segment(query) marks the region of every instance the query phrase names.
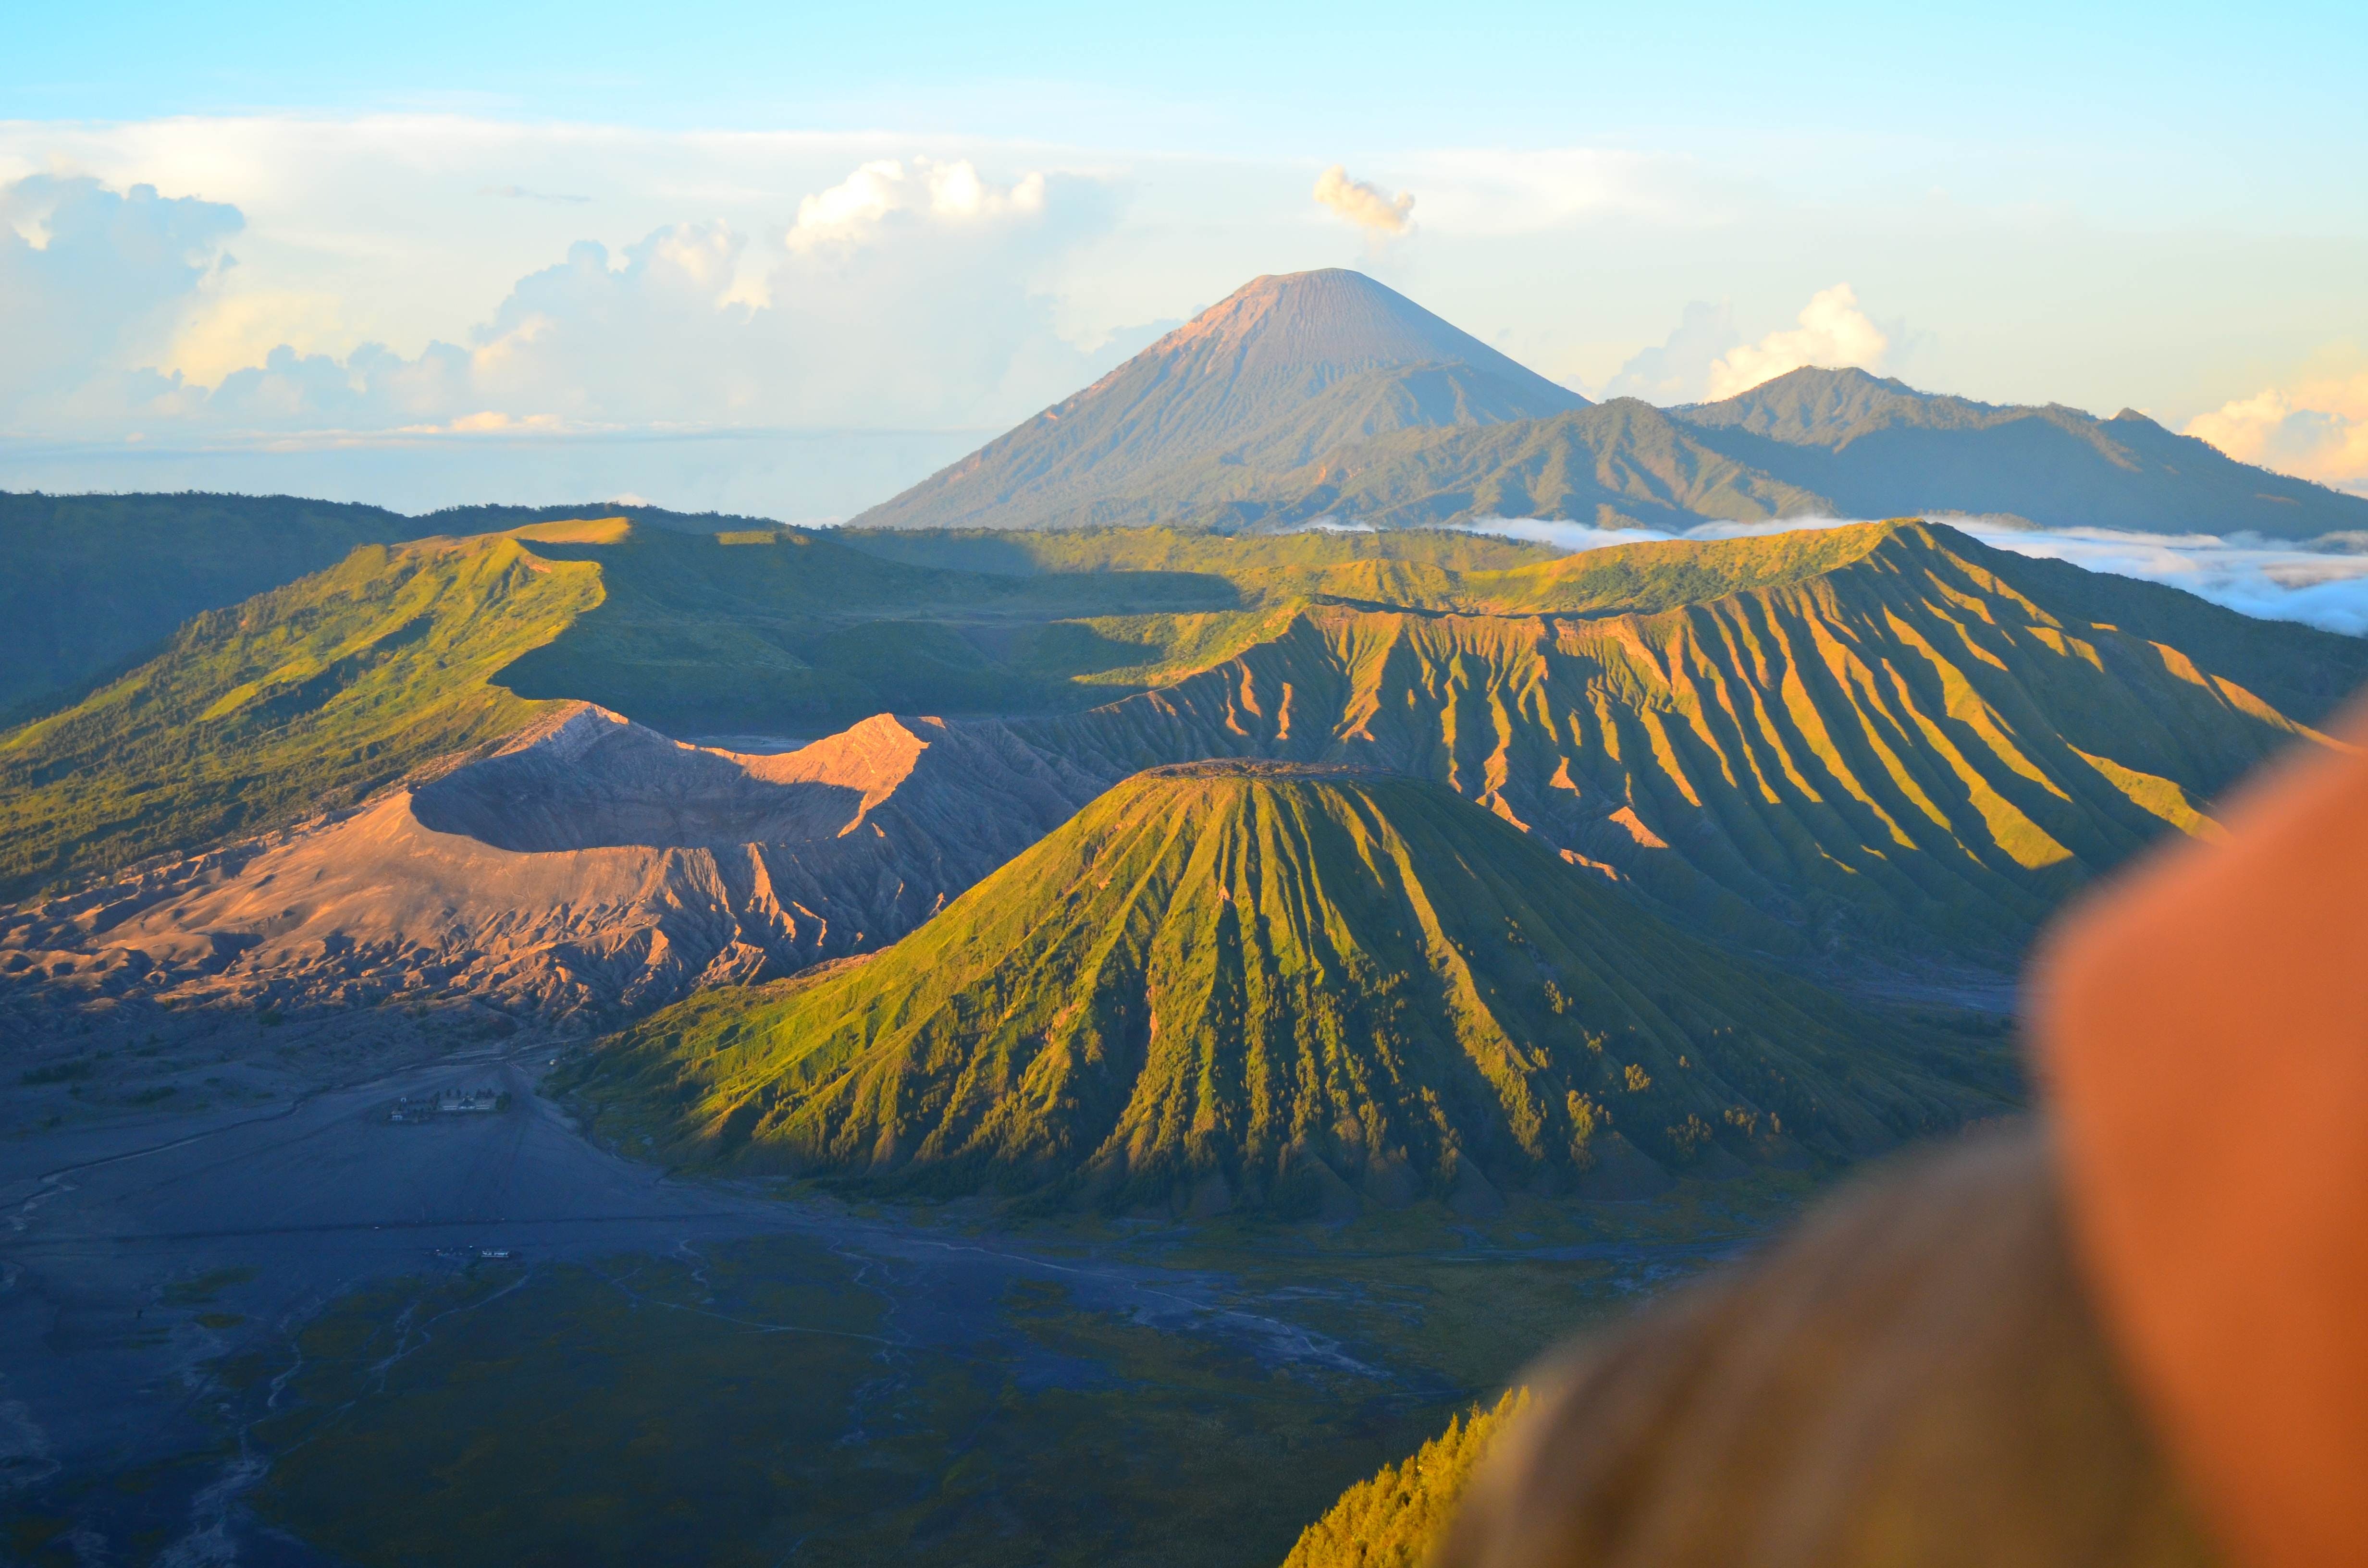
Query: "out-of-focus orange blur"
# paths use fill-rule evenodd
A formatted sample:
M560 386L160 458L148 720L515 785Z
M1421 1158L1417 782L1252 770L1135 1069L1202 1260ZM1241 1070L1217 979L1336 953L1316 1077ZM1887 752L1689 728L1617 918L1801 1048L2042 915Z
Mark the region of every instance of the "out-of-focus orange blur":
M2035 1058L2055 1123L2075 1252L2140 1399L2224 1543L2248 1568L2312 1568L2368 1559L2368 711L2355 710L2332 750L2317 748L2247 788L2224 814L2228 842L2179 846L2100 894L2048 943L2032 974Z

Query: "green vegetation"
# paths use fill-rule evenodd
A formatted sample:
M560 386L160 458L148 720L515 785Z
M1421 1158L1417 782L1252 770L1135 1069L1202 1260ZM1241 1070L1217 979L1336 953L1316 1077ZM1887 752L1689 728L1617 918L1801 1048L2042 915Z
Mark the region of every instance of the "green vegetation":
M191 851L349 802L425 764L498 740L535 719L545 700L590 699L674 732L828 730L882 710L944 712L1074 710L1230 656L1274 632L1306 599L1258 585L1262 551L1248 550L1240 583L1199 566L1053 572L1027 577L909 565L846 548L826 536L765 528L698 535L611 519L533 522L504 533L359 548L336 567L188 621L155 656L68 706L0 733L0 898L21 895L163 854ZM1436 546L1454 557L1501 562L1508 549L1441 535Z
M193 494L74 495L0 493L0 715L52 698L154 646L190 616L244 599L331 566L360 545L395 543L438 531L432 524L375 507L276 497Z
M611 538L537 541L539 555L597 565L606 590L601 608L504 675L504 684L525 697L588 699L676 733L834 728L882 710L943 714L1076 708L1144 686L1172 660L1171 647L1216 643L1227 653L1254 640L1265 612L1224 576L1190 572L1070 573L1022 577L906 564L850 549L831 536L789 529L748 530L701 537L636 528Z
M333 570L188 622L160 655L61 711L0 734L0 897L121 866L151 855L201 846L353 801L426 761L481 744L520 728L538 710L486 681L599 600L598 573L583 565L539 559L511 538L485 540L363 547Z
M367 549L333 570L190 622L158 656L61 711L0 734L0 898L286 823L518 730L548 700L592 699L674 734L817 734L878 712L1030 715L1021 730L1043 752L1109 777L1189 757L1241 754L1377 765L1438 780L1535 830L1698 934L1785 959L1882 947L2005 966L2066 893L2169 828L2207 833L2210 799L2368 679L2368 642L2241 617L2174 591L1991 551L1950 529L1900 522L1722 542L1638 545L1574 556L1449 531L1227 537L1167 529L827 535L750 527L704 534L555 519L476 539Z
M1269 598L1323 593L1330 572L1382 562L1432 568L1443 574L1501 571L1565 560L1552 548L1457 530L1404 530L1383 535L1322 530L1242 536L1178 528L1104 527L1053 531L995 529L904 530L841 529L832 537L862 552L916 566L1003 574L1112 573L1186 573L1224 579L1246 594Z
M1068 1221L984 1235L947 1225L879 1227L893 1251L874 1257L860 1227L821 1236L693 1244L666 1256L576 1264L475 1265L468 1275L381 1284L338 1302L286 1345L276 1340L220 1368L218 1379L270 1470L252 1498L263 1520L357 1564L905 1563L928 1568L1132 1563L1145 1568L1271 1568L1347 1486L1422 1445L1474 1399L1490 1400L1543 1346L1624 1310L1639 1287L1685 1276L1799 1202L1801 1179L1773 1175L1756 1183L1697 1184L1652 1204L1571 1207L1517 1198L1502 1220L1480 1227L1424 1210L1373 1212L1345 1226L1281 1227L1230 1217L1190 1229Z
M962 1568L1272 1563L1301 1525L1350 1478L1438 1425L1442 1391L1415 1393L1351 1369L1269 1366L1236 1343L1084 1307L1062 1284L1021 1278L1004 1286L974 1333L949 1342L913 1339L897 1328L894 1303L860 1283L857 1260L813 1244L766 1243L650 1260L374 1290L344 1303L300 1335L302 1369L256 1435L274 1463L256 1500L263 1517L354 1563L553 1564L930 1563Z
M96 1070L96 1062L88 1059L77 1059L46 1065L24 1071L19 1076L20 1084L32 1086L74 1082L91 1077Z
M161 1293L160 1300L165 1305L185 1306L211 1303L224 1288L250 1281L256 1278L258 1272L251 1267L237 1266L212 1269L199 1275L167 1285Z
M1292 617L1282 633L1203 672L1093 713L1023 725L1041 748L1115 772L1181 757L1239 755L1378 766L1440 781L1617 874L1624 887L1696 932L1796 960L1871 949L2007 967L2066 895L2169 829L2209 833L2209 801L2255 765L2297 741L2368 676L2368 642L2240 616L2174 590L1991 550L1948 528L1897 521L1728 542L1637 544L1524 567L1457 574L1431 596L1457 615L1318 605Z
M1441 1542L1474 1468L1497 1437L1529 1403L1526 1389L1506 1392L1493 1407L1476 1406L1451 1420L1446 1430L1399 1464L1383 1466L1376 1475L1349 1488L1322 1518L1308 1527L1285 1560L1282 1568L1423 1568Z
M1114 1209L1267 1207L1287 1216L1431 1196L1486 1211L1508 1187L1628 1191L1668 1170L1740 1169L1739 1162L1847 1156L2006 1108L2013 1074L2000 1052L1859 1013L1816 989L1702 949L1508 824L1442 790L1408 779L1212 762L1150 771L1119 785L893 949L763 988L715 990L652 1017L573 1071L606 1129L655 1139L668 1157L848 1175L890 1187L947 1194L992 1187Z

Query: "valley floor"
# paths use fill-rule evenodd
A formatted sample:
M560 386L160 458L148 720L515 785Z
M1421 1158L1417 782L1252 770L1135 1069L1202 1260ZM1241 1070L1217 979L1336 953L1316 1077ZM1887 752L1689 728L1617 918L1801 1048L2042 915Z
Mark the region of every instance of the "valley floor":
M1677 1193L1648 1206L1520 1203L1483 1230L1420 1208L1335 1228L1064 1221L1006 1226L978 1207L861 1210L818 1194L682 1182L595 1146L534 1086L551 1047L487 1047L334 1084L267 1085L177 1117L18 1123L0 1157L0 1555L34 1563L629 1562L1273 1562L1345 1484L1419 1444L1456 1405L1490 1393L1555 1337L1739 1247L1798 1203L1804 1178ZM507 1096L498 1110L393 1121L399 1103L487 1086Z

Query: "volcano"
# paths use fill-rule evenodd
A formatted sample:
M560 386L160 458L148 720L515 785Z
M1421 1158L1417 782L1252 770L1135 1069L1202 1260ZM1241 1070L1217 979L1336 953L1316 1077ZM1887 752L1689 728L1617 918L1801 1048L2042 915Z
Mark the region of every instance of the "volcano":
M1634 1196L1676 1172L1732 1173L1753 1162L1850 1157L2004 1108L2011 1081L1995 1049L1877 1019L1819 990L1689 939L1521 831L1439 786L1385 774L1236 760L1155 768L1122 781L893 949L769 986L715 991L651 1017L573 1070L602 1119L689 1161L853 1177L864 1185L946 1195L994 1189L1100 1207L1317 1212L1432 1197L1486 1210L1508 1188Z
M855 528L1059 527L1157 520L1182 496L1221 490L1228 471L1262 472L1295 470L1332 449L1406 428L1490 425L1546 416L1588 406L1587 400L1531 370L1380 283L1351 270L1330 269L1258 278L1093 384L854 521Z

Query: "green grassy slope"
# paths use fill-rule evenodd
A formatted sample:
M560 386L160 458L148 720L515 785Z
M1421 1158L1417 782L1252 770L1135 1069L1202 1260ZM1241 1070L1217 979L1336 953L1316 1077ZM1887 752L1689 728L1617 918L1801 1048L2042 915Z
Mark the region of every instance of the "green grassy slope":
M223 608L329 568L363 544L394 544L429 537L483 534L554 519L624 513L638 526L707 535L729 528L773 527L753 519L681 515L658 508L467 506L414 517L378 507L296 498L195 493L57 495L0 493L0 717L28 718L81 696L81 687L150 654L186 620L207 609Z
M831 537L862 552L916 566L1018 575L1054 573L1189 573L1219 576L1248 592L1320 591L1326 573L1383 562L1403 563L1455 574L1500 571L1564 561L1564 553L1551 547L1457 530L1424 529L1378 534L1321 530L1237 536L1172 528L1103 527L1049 531L997 529L837 529Z
M333 569L187 623L160 654L66 709L0 734L0 897L19 893L165 852L195 847L352 800L430 758L481 744L528 722L536 706L486 683L496 672L600 602L599 574L589 566L540 559L517 539L364 546Z
M941 568L852 550L829 534L760 528L700 536L637 528L612 541L537 547L545 554L598 564L608 590L601 608L508 673L505 682L524 696L589 699L676 733L753 730L818 733L882 710L960 713L1081 708L1144 685L1179 657L1212 635L1225 653L1252 642L1269 619L1225 576L1183 569L1015 575Z
M968 570L850 549L831 536L762 526L694 534L691 520L665 514L657 526L540 520L494 534L361 550L334 568L190 621L148 661L54 711L0 733L0 897L287 822L367 790L434 756L480 744L526 722L542 700L591 699L673 733L823 733L883 710L944 713L1074 710L1215 664L1280 632L1334 571L1366 572L1354 547L1318 536L1235 545L1204 536L1105 535L1098 555L1069 548L1027 572ZM1444 583L1442 563L1499 568L1543 552L1461 535L1418 535L1385 553ZM464 520L517 522L529 508L474 508Z
M1507 1391L1492 1407L1478 1406L1452 1419L1446 1430L1400 1463L1384 1466L1375 1476L1352 1485L1320 1519L1309 1525L1284 1561L1283 1568L1424 1568L1441 1542L1473 1472L1490 1444L1529 1403L1526 1390Z
M1459 582L1459 615L1311 608L1284 634L1154 694L1026 727L1039 744L1113 773L1178 758L1233 755L1379 765L1438 780L1605 867L1693 928L1767 951L1803 955L1873 946L2010 962L2041 920L2074 888L2164 831L2209 832L2208 801L2259 761L2296 740L2368 676L2368 642L2237 615L2170 590L1991 551L1946 528L1897 523L1716 544L1643 544Z
M769 987L716 991L655 1016L599 1051L574 1077L610 1127L653 1136L672 1157L849 1175L922 1191L1022 1190L1121 1208L1150 1203L1314 1211L1356 1189L1386 1201L1429 1194L1486 1204L1497 1189L1631 1180L1639 1148L1668 1169L1732 1169L1740 1159L1859 1153L2002 1107L2009 1071L1980 1050L1875 1021L1820 991L1700 947L1520 831L1436 786L1392 778L1211 762L1153 771L1122 782L902 942L874 957Z
M393 543L444 530L437 525L375 507L275 497L199 494L70 495L0 493L0 715L67 690L154 646L192 615L231 604L333 565L359 545Z

